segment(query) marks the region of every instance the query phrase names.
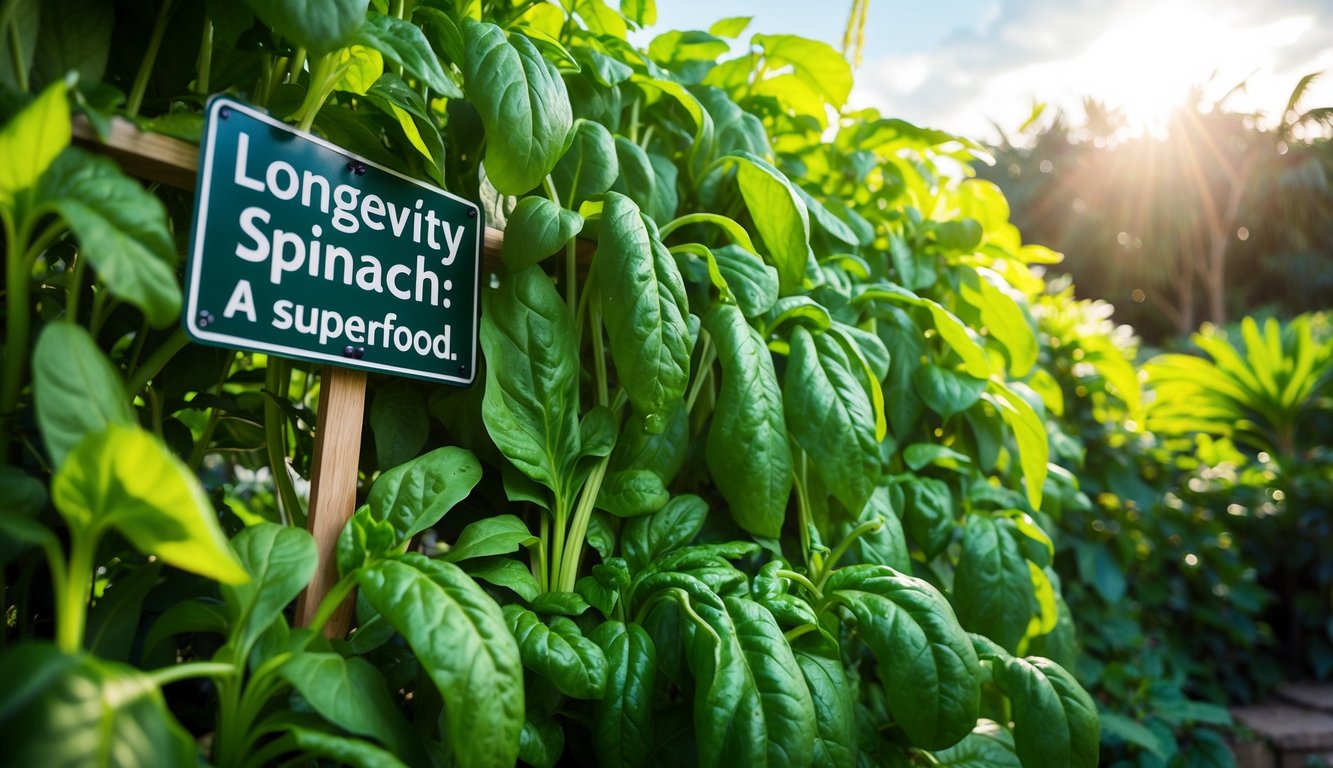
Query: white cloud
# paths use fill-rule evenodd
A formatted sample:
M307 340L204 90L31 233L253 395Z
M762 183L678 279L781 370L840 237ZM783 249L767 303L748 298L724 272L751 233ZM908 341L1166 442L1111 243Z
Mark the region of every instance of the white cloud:
M1333 4L1323 0L1279 0L1258 4L1237 0L1111 0L1005 0L974 27L960 29L928 51L869 60L858 73L853 105L877 107L892 116L977 137L993 137L992 121L1007 130L1018 127L1038 100L1077 114L1082 97L1090 96L1124 108L1136 122L1152 123L1184 97L1190 86L1211 81L1210 93L1214 98L1248 77L1248 87L1229 102L1232 109L1273 113L1280 109L1299 76L1321 69L1330 71L1308 94L1304 106L1333 105L1333 15Z

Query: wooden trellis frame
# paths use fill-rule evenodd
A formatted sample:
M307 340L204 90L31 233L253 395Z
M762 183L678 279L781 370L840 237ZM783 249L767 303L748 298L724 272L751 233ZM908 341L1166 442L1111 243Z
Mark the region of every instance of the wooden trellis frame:
M338 535L354 511L366 383L366 372L325 364L322 374L307 526L317 545L318 565L313 579L297 601L296 625L308 625L321 601L338 579L335 553ZM143 131L124 118L113 118L104 140L83 115L73 120L72 131L75 143L116 160L127 174L144 180L192 191L196 183L199 158L199 147L182 140ZM483 236L482 269L489 273L499 269L503 232L487 226ZM343 637L350 622L353 600L346 600L324 626L324 635Z

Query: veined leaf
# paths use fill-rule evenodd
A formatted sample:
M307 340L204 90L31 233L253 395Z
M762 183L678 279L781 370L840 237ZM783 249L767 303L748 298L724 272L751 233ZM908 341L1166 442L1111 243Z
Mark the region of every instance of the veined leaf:
M541 261L555 253L581 231L585 222L578 213L560 207L544 197L531 196L520 199L505 225L505 236L501 251L501 258L512 272L518 272Z
M37 420L53 464L58 470L69 453L86 435L100 431L111 425L131 427L137 424L119 376L87 331L72 323L49 323L39 336L32 361Z
M551 178L558 193L560 201L565 208L576 211L582 203L609 191L620 173L615 141L609 131L599 123L583 120L576 121L571 145L551 170Z
M434 450L383 473L372 487L368 500L373 519L389 522L398 534L398 542L404 542L438 522L455 505L468 495L481 478L480 464L470 451L457 447L449 446Z
M244 0L263 22L296 45L307 49L313 55L323 54L341 47L349 41L366 19L368 0Z
M380 671L360 657L345 658L335 653L304 652L296 655L280 668L280 673L322 717L351 733L374 738L400 755L417 757L416 763L423 758L419 741L398 709Z
M1028 501L1035 510L1040 510L1044 483L1048 472L1049 448L1048 437L1043 423L1030 404L1006 385L993 379L987 386L987 394L1013 432L1017 443L1023 479Z
M1001 527L1013 528L1013 522L1005 518L993 519L988 515L975 513L968 516L964 529L961 554L956 570L953 593L953 604L960 622L965 629L986 635L1012 654L1025 634L1035 606L1035 596L1031 574L1013 536L1004 531Z
M370 12L356 34L356 39L363 44L377 50L392 62L402 67L405 72L418 79L433 91L450 98L462 97L462 93L444 71L421 29L411 22L381 13Z
M549 619L549 625L531 611L518 605L507 605L503 611L507 625L519 648L524 666L552 682L563 694L580 699L600 699L605 686L607 674L606 659L600 645L584 637L575 622L564 616L555 616Z
M742 195L767 249L769 258L778 270L782 294L789 294L801 288L809 255L810 222L805 205L786 176L764 160L748 153L742 153L736 156L738 171L737 177Z
M231 541L231 547L250 577L248 582L235 585L222 585L221 591L230 615L231 639L236 645L238 653L244 657L256 641L309 582L314 573L318 561L314 538L302 529L271 523L261 523L241 531Z
M596 628L591 637L602 649L606 657L608 673L604 694L594 705L593 728L594 743L600 764L620 768L631 768L649 763L654 745L654 714L653 699L655 694L657 662L655 646L647 632L640 625L609 621Z
M1047 659L1028 657L1022 658L995 659L992 673L996 686L1013 702L1014 736L1017 753L1024 766L1068 765L1075 768L1097 766L1100 730L1096 706L1088 695L1068 672Z

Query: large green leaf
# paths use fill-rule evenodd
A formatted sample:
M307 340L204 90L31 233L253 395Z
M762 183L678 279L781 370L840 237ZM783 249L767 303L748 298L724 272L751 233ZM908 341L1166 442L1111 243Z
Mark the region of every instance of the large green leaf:
M600 699L606 682L607 666L605 655L599 645L585 637L574 622L565 616L553 616L547 624L534 612L518 605L509 605L504 607L504 616L510 631L518 645L524 666L552 682L562 693L577 699Z
M917 477L905 484L905 495L906 507L904 517L907 533L915 544L931 559L947 546L953 534L955 521L952 495L947 484L935 478Z
M694 715L699 763L703 766L802 766L810 764L817 732L814 704L788 642L769 611L753 601L730 598L721 606L714 601L700 601L693 610L712 631L696 628L689 649L689 666L697 681Z
M58 80L49 86L27 107L0 129L0 157L7 158L0 166L0 205L12 208L17 193L32 187L68 145L71 139L70 114L66 82ZM21 244L9 243L10 249ZM16 258L16 254L9 254L6 258Z
M465 51L464 72L466 97L476 108L486 132L485 171L492 184L504 194L523 194L536 187L553 168L565 150L573 119L566 88L554 64L545 60L535 46L524 36L516 34L509 39L501 28L492 24L466 20L463 28Z
M847 607L856 618L858 633L874 653L885 686L890 713L916 745L929 749L947 748L964 737L975 725L980 703L980 671L976 653L944 596L926 582L882 566L860 565L840 569L826 582L825 593Z
M763 315L773 308L779 298L779 283L777 269L765 263L756 255L740 245L730 244L710 249L719 271L744 314L751 318Z
M471 452L458 447L448 446L437 449L383 473L372 487L368 500L371 514L377 520L390 522L397 532L400 542L406 541L437 522L460 501L468 495L481 478L480 464Z
M736 155L738 169L737 176L741 192L773 264L777 269L783 294L789 294L801 288L810 251L809 243L810 231L809 215L803 202L786 176L766 161L747 152Z
M26 644L6 651L0 658L0 678L6 682L0 695L0 739L6 746L5 762L16 765L136 767L161 764L190 765L198 763L194 739L172 718L158 688L138 670L85 655L66 656L47 644Z
M704 323L716 346L722 370L722 381L707 440L706 453L707 464L737 523L753 534L774 538L780 533L792 484L792 460L788 444L782 397L769 351L763 340L735 305L718 304L709 313Z
M305 48L313 55L323 54L345 45L362 25L366 17L369 0L244 0L265 24L296 45Z
M582 230L585 221L578 213L562 208L546 198L534 196L519 199L505 226L505 235L500 257L512 272L518 272L543 260L560 249Z
M590 637L603 649L607 664L607 680L603 696L594 704L593 727L594 744L600 765L621 768L629 768L648 764L654 747L654 702L657 666L656 651L650 636L640 625L609 620L597 628Z
M520 734L524 720L524 699L521 656L498 605L458 567L411 553L372 565L358 573L358 584L367 601L402 635L441 694L445 709L441 720L446 739L460 767L512 766L517 759Z
M248 582L235 585L222 585L221 591L230 615L232 640L237 644L237 652L244 657L257 638L281 615L287 606L309 582L314 573L317 562L316 546L312 536L303 530L273 523L263 522L242 531L231 540L231 547L250 577Z
M952 747L935 753L935 757L939 764L948 768L1022 768L1014 747L1013 736L1009 730L992 721L983 719L962 741Z
M995 379L988 383L987 394L1013 432L1017 443L1023 482L1025 487L1027 499L1034 510L1040 510L1044 483L1048 472L1049 446L1048 437L1043 422L1029 403L1006 385Z
M946 418L966 410L978 401L987 384L986 380L976 378L968 374L933 364L921 364L912 377L915 391L930 409L942 417Z
M280 673L321 716L350 733L374 738L400 755L417 757L416 763L423 757L419 739L412 731L397 707L381 673L367 661L359 657L345 658L335 653L304 652L297 655L280 667Z
M1090 697L1067 671L1047 659L1029 657L1023 658L995 659L992 674L996 685L1012 702L1016 751L1025 768L1052 766L1090 767L1098 764L1100 730L1096 706Z
M466 559L513 553L520 548L536 541L523 521L515 515L506 514L475 521L464 528L458 539L441 558L454 563Z
M808 634L793 650L802 675L810 692L815 709L818 736L815 741L812 765L850 768L857 764L856 722L852 697L852 690L836 646L832 641L821 638L822 642L812 643L807 640Z
M370 426L375 439L377 462L381 468L397 467L415 457L425 445L429 436L430 422L425 395L414 382L400 379L392 382L375 393L370 410Z
M784 392L787 423L798 445L805 451L827 488L849 510L860 511L873 491L880 469L879 449L875 435L875 417L866 391L852 370L852 364L841 345L828 334L813 335L802 326L793 328Z
M1019 303L1001 277L990 270L981 269L976 271L963 271L959 295L966 302L977 308L981 327L1002 344L1008 357L1008 374L1015 379L1019 379L1027 375L1037 361L1038 347L1036 336Z
M686 321L689 313L684 284L674 260L649 226L632 200L617 193L606 194L596 262L603 313L618 377L636 410L645 417L645 427L652 433L665 429L665 409L683 396L689 376L690 336Z
M639 572L662 557L689 543L702 528L707 517L708 507L702 499L693 495L682 495L673 498L660 510L653 514L632 519L626 524L623 534L623 547L625 558L633 571Z
M411 22L376 12L370 12L356 34L356 41L381 52L386 59L402 67L406 73L418 79L432 90L448 97L461 97L462 93L444 71L421 29Z
M51 83L57 81L71 71L75 71L82 82L95 83L103 79L110 50L115 17L114 8L96 0L46 0L42 5L40 31L34 55L32 77L33 82Z
M852 70L847 60L827 43L795 35L782 34L778 35L755 35L752 42L761 48L770 68L775 71L791 66L795 77L815 91L836 110L844 106L852 87Z
M113 161L72 147L61 154L42 177L37 194L40 206L53 208L66 220L80 244L80 257L87 259L111 293L140 309L153 327L165 327L178 317L182 297L174 269L178 259L163 204L137 181L125 175Z
M985 635L1012 653L1025 634L1036 604L1032 581L1027 562L1020 551L1014 537L1001 528L1013 528L1013 522L1005 518L992 518L989 514L975 513L968 516L964 529L961 551L955 573L952 601L960 623L967 630Z
M876 520L880 521L881 527L858 538L849 550L853 562L888 566L903 572L910 572L911 562L904 530L893 503L895 489L890 486L878 486L855 521L857 525ZM901 502L905 495L897 491L897 499Z
M53 465L58 468L64 464L67 455L84 436L104 429L110 425L133 426L137 424L119 376L87 331L71 323L58 322L46 325L39 337L32 360L37 421Z
M578 419L578 373L580 368L574 344L573 320L548 277L536 266L504 277L497 291L489 291L479 334L487 363L483 413L486 428L501 453L528 477L559 493L573 493L567 486L580 450Z
M404 764L392 753L363 740L350 738L315 729L300 727L290 727L287 732L291 737L295 746L306 755L325 758L335 764L349 766L353 768L404 768Z
M139 551L156 556L172 566L230 584L245 582L249 576L229 550L211 503L193 472L175 457L156 437L138 428L109 425L105 430L89 435L79 442L52 480L51 494L56 507L72 528L84 531L114 529L123 534Z
M610 190L619 175L619 168L615 141L609 131L599 123L583 120L576 123L572 144L550 172L562 206L576 211L581 204Z

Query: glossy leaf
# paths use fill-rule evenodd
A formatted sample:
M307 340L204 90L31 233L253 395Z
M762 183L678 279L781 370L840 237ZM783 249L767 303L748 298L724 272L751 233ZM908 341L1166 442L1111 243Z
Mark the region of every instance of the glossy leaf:
M662 509L651 515L632 519L624 526L623 545L625 557L631 569L637 573L666 555L690 542L703 527L708 511L707 503L695 495L682 495L671 499Z
M1096 705L1067 671L1047 659L1028 657L995 660L992 672L996 685L1013 703L1015 749L1024 766L1068 765L1075 768L1098 765L1100 731Z
M905 534L900 520L893 507L893 491L890 486L878 486L855 521L857 525L877 519L881 525L877 530L864 534L855 542L850 550L853 556L852 562L889 566L901 572L911 572L911 562ZM898 493L899 500L903 499L903 493Z
M367 500L373 519L389 522L397 532L399 542L404 542L438 522L445 514L470 493L481 477L481 466L471 452L461 448L450 446L434 450L383 473L374 484Z
M990 381L987 393L1014 434L1018 449L1023 481L1028 501L1033 509L1040 509L1049 456L1048 437L1043 422L1028 402L1007 386L997 381Z
M654 701L657 665L656 649L649 635L640 625L609 621L596 628L591 637L604 651L608 671L604 694L594 704L593 725L594 745L600 765L627 768L648 764L654 745Z
M512 553L529 544L536 541L524 522L515 515L505 514L476 521L464 528L458 539L445 553L441 558L447 561L454 562L472 558Z
M444 71L420 28L408 21L372 11L357 31L356 41L380 51L385 58L403 68L406 73L418 79L433 91L449 97L461 97L462 93Z
M778 299L779 291L778 273L774 267L765 263L756 255L739 245L731 244L711 249L717 267L745 316L751 318L763 315L771 310Z
M952 495L947 484L934 478L917 478L905 485L906 509L904 517L907 532L915 544L922 549L928 558L934 558L949 542L954 529L954 513Z
M560 249L582 230L584 223L583 218L576 212L562 208L544 197L531 196L520 199L505 225L505 236L501 251L501 259L515 273L543 260Z
M616 193L608 193L601 221L597 258L597 271L602 305L611 353L619 378L637 412L644 416L647 430L660 433L665 427L665 409L683 396L689 376L690 337L686 322L689 312L683 281L673 259L651 230L632 200Z
M51 323L44 328L38 339L32 361L37 420L53 465L59 469L69 453L86 435L100 431L111 425L131 427L137 424L119 376L87 331L71 323Z
M110 425L103 431L91 434L78 443L53 479L51 494L56 507L73 529L112 528L124 535L139 551L156 556L170 565L229 584L243 583L249 577L228 548L212 506L195 475L154 436L137 428Z
M928 749L944 748L957 742L970 731L976 721L980 700L978 658L947 600L928 583L881 566L862 565L840 569L827 581L824 594L833 596L855 616L859 634L874 652L887 696L889 710L913 742Z
M986 386L986 380L976 378L967 374L932 364L925 364L917 368L913 378L914 387L924 403L934 412L945 418L966 410L978 401Z
M793 329L784 392L786 419L796 443L804 450L826 486L848 510L860 510L872 493L880 470L879 452L875 433L875 418L865 390L854 374L851 363L842 347L828 334L813 335L800 326Z
M501 193L521 195L538 186L563 154L574 122L565 85L554 65L544 59L534 45L521 34L507 38L505 32L495 25L466 20L463 27L465 58L463 65L466 94L477 110L486 132L485 169L490 181Z
M1011 732L992 721L982 719L970 734L957 744L949 748L935 753L935 757L939 764L948 768L1023 768L1016 753Z
M562 693L577 699L597 699L601 697L607 678L607 662L601 647L585 637L574 622L565 616L555 616L544 622L537 614L518 605L509 605L504 608L504 616L510 632L518 645L524 666L552 682Z
M363 740L349 738L314 729L299 727L291 727L288 731L296 747L307 755L325 758L337 764L350 766L354 768L403 768L404 764L392 753Z
M398 709L380 671L360 657L346 658L334 653L305 652L296 655L280 668L280 673L321 716L350 733L374 738L397 754L405 756L415 754L421 759L419 742Z
M812 765L850 768L857 764L857 743L854 729L856 725L852 697L852 689L835 644L828 641L820 644L804 642L794 648L795 658L810 693L815 709L817 732L814 748Z
M309 582L315 571L318 561L315 543L312 536L303 530L273 523L261 523L241 531L231 541L231 548L249 576L249 581L241 584L222 586L221 591L228 610L232 638L240 655L246 655L257 639L283 612Z
M331 51L344 45L365 22L368 0L244 0L263 22L292 42L316 55Z
M55 80L31 104L16 115L0 129L0 157L8 158L8 162L0 164L0 204L12 208L16 194L32 187L71 141L70 112L65 80Z
M787 177L763 159L744 153L737 156L737 177L742 195L767 249L768 257L777 269L783 294L790 294L801 286L808 257L810 229L809 216L804 204Z
M377 391L372 401L370 412L370 426L375 438L375 444L378 465L383 468L397 467L418 455L428 439L430 423L424 394L416 384L405 380L396 380Z
M562 206L575 211L584 202L611 189L620 173L615 141L609 131L599 123L581 120L575 124L572 144L550 172Z
M975 513L968 516L963 532L962 547L955 575L952 601L960 623L967 630L985 635L1013 654L1026 631L1035 606L1033 585L1027 562L1022 555L1013 537L1001 528L1013 528L1012 522L1004 518L994 519L988 515Z
M767 347L736 306L723 304L714 306L704 323L716 346L722 371L721 386L707 440L707 463L720 490L728 502L733 517L742 528L757 535L776 538L780 533L791 488L792 458L788 447L782 395Z
M375 564L358 573L358 584L364 597L404 638L443 697L445 709L440 723L454 756L462 768L514 765L525 714L521 658L498 605L456 566L409 554Z

